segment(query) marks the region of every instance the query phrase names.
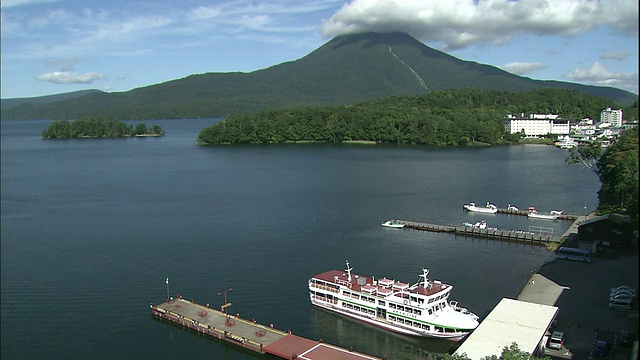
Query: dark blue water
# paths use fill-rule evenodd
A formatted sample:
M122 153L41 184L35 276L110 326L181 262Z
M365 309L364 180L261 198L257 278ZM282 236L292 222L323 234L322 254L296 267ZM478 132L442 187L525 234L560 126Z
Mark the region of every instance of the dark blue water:
M530 220L525 217L464 213L463 203L490 201L503 208L510 202L522 209L532 205L543 211L562 209L569 214L582 214L597 207L598 179L589 170L563 164L568 152L549 146L522 145L481 148L436 148L412 146L305 144L200 147L193 145L198 133L214 119L148 121L163 127L168 134L161 138L42 140L39 135L49 121L2 122L1 270L1 351L3 359L138 358L246 359L255 356L151 319L148 304L166 299L165 278L170 277L170 293L218 307L224 300L216 294L229 288L230 311L292 333L392 359L418 359L428 353L449 351L451 343L395 335L312 308L307 295L307 278L330 269L342 269L347 258L356 273L416 282L423 266L431 269L431 277L454 285L452 298L483 317L504 297L515 298L531 273L549 258L549 251L539 246L380 227L381 222L391 218L449 224L486 219L489 227L528 230L530 226L546 226L560 236L570 223Z

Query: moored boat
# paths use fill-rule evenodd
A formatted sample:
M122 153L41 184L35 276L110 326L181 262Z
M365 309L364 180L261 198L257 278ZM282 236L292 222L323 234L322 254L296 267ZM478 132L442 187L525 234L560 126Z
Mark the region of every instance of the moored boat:
M429 270L424 268L419 281L412 285L384 277L377 280L371 277L352 274L352 269L347 261L345 271L332 270L313 276L308 282L310 300L313 305L390 331L413 336L428 337L459 341L476 328L480 322L478 316L459 306L457 302L448 300L453 287L436 280L432 281L428 278Z
M558 219L560 214L556 211L555 210L549 213L541 213L537 211L535 207L531 206L528 210L527 216L530 218L542 219L547 220L556 220Z
M486 220L482 220L472 224L472 223L467 222L463 223L463 226L468 227L470 227L482 229L486 229L487 227L487 225Z
M510 204L508 204L507 211L510 212L517 212L520 210L517 207Z
M578 143L572 138L568 136L560 138L559 137L559 141L555 142L554 145L562 149L571 149L578 146Z
M385 227L396 228L402 228L406 225L396 220L395 220L391 219L393 220L388 220L382 223L381 225Z
M475 202L470 202L469 204L465 204L463 207L465 210L475 212L488 213L493 214L497 213L498 209L495 205L488 202L486 204L484 207L476 206Z

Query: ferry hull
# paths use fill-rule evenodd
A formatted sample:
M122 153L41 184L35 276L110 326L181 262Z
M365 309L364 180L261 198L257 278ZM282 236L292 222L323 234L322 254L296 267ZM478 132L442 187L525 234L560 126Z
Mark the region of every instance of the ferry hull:
M415 331L410 328L400 328L396 325L388 324L384 321L377 319L370 318L357 315L350 312L344 311L337 307L318 301L311 299L312 305L324 310L325 310L345 316L355 320L363 322L385 330L391 331L399 334L418 337L423 337L440 339L457 342L461 340L469 334L469 332L460 332L453 334L449 333L427 332L419 332Z

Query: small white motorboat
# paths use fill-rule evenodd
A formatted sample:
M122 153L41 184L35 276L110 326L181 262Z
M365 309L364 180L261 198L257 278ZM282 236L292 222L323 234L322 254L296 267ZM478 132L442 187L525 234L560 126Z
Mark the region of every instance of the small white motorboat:
M533 207L529 207L527 215L529 218L533 218L547 220L556 220L559 218L559 214L549 213L541 213L537 211L535 207L531 206Z
M465 204L463 207L465 210L475 212L488 213L493 214L497 213L498 209L495 205L488 202L486 204L484 207L476 206L475 202L470 202L469 204Z
M470 227L482 229L486 229L487 227L487 225L486 220L482 220L472 224L472 223L467 222L463 223L463 226L468 227Z
M384 227L397 228L402 228L406 225L396 220L388 220L380 224Z

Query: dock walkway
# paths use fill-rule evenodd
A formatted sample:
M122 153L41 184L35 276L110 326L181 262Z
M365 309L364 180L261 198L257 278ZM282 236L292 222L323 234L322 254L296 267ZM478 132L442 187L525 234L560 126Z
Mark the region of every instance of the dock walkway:
M570 233L575 232L580 221L580 217L575 215L559 215L558 220L573 221L572 226L564 233L562 237L554 236L552 234L540 232L532 232L520 230L510 230L491 228L480 228L471 226L457 225L442 225L406 220L396 220L407 228L424 231L452 233L456 235L496 239L500 240L529 242L543 244L554 242L558 243ZM527 216L528 212L516 210L498 208L496 212L511 215Z
M442 225L420 222L405 220L396 220L405 225L405 228L434 232L443 232L452 233L458 235L506 240L520 241L541 243L560 242L562 238L544 234L538 234L530 232L489 228L482 229L480 228L461 225L460 226Z
M320 360L324 359L349 360L380 360L378 358L332 345L294 335L289 331L276 330L272 325L266 326L258 323L254 320L241 319L238 315L231 315L184 299L180 298L168 301L157 305L151 304L150 308L153 316L188 328L192 330L261 354L269 354L286 359L313 359Z

